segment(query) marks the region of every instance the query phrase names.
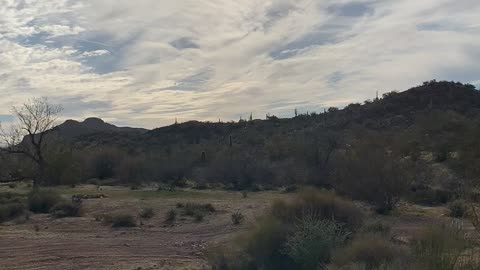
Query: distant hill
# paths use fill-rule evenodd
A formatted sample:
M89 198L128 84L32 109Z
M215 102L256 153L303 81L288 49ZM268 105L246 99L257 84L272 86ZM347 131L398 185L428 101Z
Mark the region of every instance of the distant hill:
M424 160L446 162L449 169L459 174L479 176L480 144L477 139L480 132L480 92L471 85L444 81L431 81L402 92L389 92L376 99L348 105L344 109L330 108L320 113L299 114L291 118L279 118L267 114L263 120L255 119L226 122L206 122L192 121L149 130L117 127L95 118L79 122L70 120L50 131L49 137L55 139L55 134L70 146L65 149L80 150L81 155L72 158L73 167L85 166L82 170L93 170L97 163L107 168L109 177L117 176L125 181L180 181L189 179L214 182L219 181L234 188L245 188L253 184L280 185L287 183L312 183L323 186L332 186L337 167L336 163L343 154L354 155L358 152L367 159L371 155L376 155L386 149L402 160L406 157L419 161L418 167L422 172L425 152L432 157ZM91 172L96 178L106 177L102 170L96 175Z
M392 92L384 94L381 98L360 103L351 104L342 109L330 108L326 112L305 114L290 118L279 118L272 116L264 120L260 120L233 122L204 122L192 121L159 128L147 131L140 129L119 128L106 123L99 119L88 119L82 123L68 121L58 127L60 133L67 137L76 137L76 143L82 146L95 145L113 145L147 149L158 146L163 148L169 146L199 144L222 144L229 143L230 135L236 144L252 145L265 143L265 140L274 136L294 136L301 133L310 132L327 132L331 131L340 132L360 126L373 130L386 130L405 129L415 124L419 116L434 112L445 112L450 111L471 118L480 116L480 93L473 85L442 81L429 81L421 85L402 92ZM104 132L109 132L107 137Z
M101 119L91 117L93 118L86 118L83 122L79 122L74 120L67 120L63 123L57 126L51 130L47 131L46 139L58 139L69 142L72 141L82 140L83 137L95 134L101 137L107 137L112 134L119 134L122 136L127 134L135 136L138 136L148 131L147 129L140 128L122 127L118 127L114 125L107 123ZM23 143L28 140L29 136L28 135L23 139Z
M126 132L142 134L148 130L140 128L122 127L118 127L112 124L107 123L101 119L97 118L86 118L83 122L79 122L74 120L68 120L54 129L59 136L63 138L73 138L89 134L102 133L122 133Z

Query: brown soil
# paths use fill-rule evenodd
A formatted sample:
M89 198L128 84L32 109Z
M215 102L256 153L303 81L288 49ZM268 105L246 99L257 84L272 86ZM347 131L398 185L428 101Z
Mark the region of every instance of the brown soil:
M167 197L141 199L125 196L117 197L115 192L109 191L109 198L89 200L83 202L84 217L76 218L54 219L48 215L32 215L30 219L23 224L10 223L0 226L0 269L16 269L23 270L32 269L53 270L57 269L68 270L93 269L97 270L138 269L206 269L205 253L209 246L225 242L235 233L245 229L254 221L256 216L266 209L273 198L280 195L279 193L265 193L249 194L248 198L243 199L240 193L217 192L204 191L199 196L185 197L181 194ZM195 223L192 218L179 215L175 226L166 225L164 221L167 211L176 208L176 203L190 201L213 204L217 211L206 216L202 223ZM126 213L138 215L142 208L147 206L155 209L155 216L149 220L142 220L137 228L127 229L115 229L94 219L101 214ZM233 226L230 214L240 210L246 217L246 222L240 226Z
M277 192L249 193L247 199L237 192L210 191L160 192L149 190L132 191L122 188L105 188L98 190L92 186L84 186L73 189L58 189L66 197L70 197L74 194L106 194L107 198L87 200L83 203L83 216L78 218L55 219L47 215L32 215L29 220L12 222L0 226L0 269L11 270L15 269L22 270L36 269L41 270L82 270L86 269L99 270L196 269L209 269L205 257L209 247L218 245L230 241L236 233L246 230L255 222L256 218L264 213L274 199L291 196ZM400 243L408 243L414 234L429 225L453 221L446 216L448 210L443 207L426 207L404 204L392 215L380 217L375 215L372 219L379 219L391 225L394 238ZM196 224L192 218L179 215L174 226L166 225L164 221L167 212L171 209L176 209L176 204L185 202L212 203L217 211L206 216L202 222ZM96 220L96 217L108 214L127 213L137 216L144 207L153 207L156 216L149 220L141 220L137 217L139 227L128 229L117 229ZM239 210L247 217L245 223L237 227L232 224L231 215ZM470 223L462 221L467 230L476 236Z

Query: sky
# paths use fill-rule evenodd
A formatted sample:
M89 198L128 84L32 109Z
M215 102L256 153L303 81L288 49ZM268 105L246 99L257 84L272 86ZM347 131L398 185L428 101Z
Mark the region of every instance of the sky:
M64 106L62 119L82 119L95 116L117 125L152 128L190 120L228 121L248 118L251 112L255 118L264 118L267 113L283 117L292 116L296 107L300 112L319 111L332 106L340 107L373 98L376 92L402 91L431 79L460 81L480 86L480 1L474 0L185 0L0 0L0 121L11 122L11 107L19 105L33 97L47 97L51 102Z

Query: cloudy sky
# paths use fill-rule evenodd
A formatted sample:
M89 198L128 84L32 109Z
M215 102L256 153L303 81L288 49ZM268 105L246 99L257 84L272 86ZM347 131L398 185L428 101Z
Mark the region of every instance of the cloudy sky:
M281 116L291 116L295 107L302 111L322 111L324 107L342 106L374 97L376 91L403 90L434 78L480 84L480 1L474 0L174 0L0 0L0 120L9 122L10 106L19 104L31 97L45 97L64 106L63 118L81 119L91 116L97 116L115 124L152 128L173 123L175 118L181 120L237 120L251 113L260 118L269 113Z

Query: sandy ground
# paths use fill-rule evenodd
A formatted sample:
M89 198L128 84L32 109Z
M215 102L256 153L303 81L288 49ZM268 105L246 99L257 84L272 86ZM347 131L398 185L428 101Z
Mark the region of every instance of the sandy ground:
M73 194L106 194L108 198L87 200L83 202L84 216L77 218L54 219L48 215L32 215L29 220L22 222L12 222L0 225L0 269L76 270L85 269L99 270L178 269L209 269L205 259L205 254L210 247L230 241L235 234L247 229L254 223L255 219L263 214L274 199L291 196L277 192L250 193L246 199L239 192L209 191L189 191L169 193L144 190L134 191L118 188L98 190L93 187L80 187L60 190L65 197L69 197ZM440 222L448 221L446 209L441 207L434 208L406 205L402 205L396 215L381 218L392 226L392 232L397 239L407 241L416 232L422 228ZM176 204L188 202L212 203L217 209L216 213L210 214L200 223L195 223L192 218L179 216L175 226L167 226L164 222L167 211L176 208ZM139 226L131 229L116 229L95 220L96 216L104 214L126 213L137 215L144 207L152 207L156 213L152 219L139 221ZM246 222L239 226L233 226L230 214L241 211L246 217ZM473 229L470 224L466 224L469 230Z
M202 191L178 192L170 194L143 191L103 190L109 197L101 199L85 200L83 204L84 212L83 217L75 218L55 219L47 215L33 215L23 224L8 223L0 226L0 269L34 269L51 270L60 269L65 270L96 269L101 270L122 269L206 269L205 253L209 246L223 243L236 233L245 229L269 206L273 198L283 196L279 193L263 193L249 194L248 198L242 198L241 193L231 192ZM178 202L212 203L216 209L216 213L207 215L202 223L195 223L192 218L179 216L175 226L168 226L164 222L167 211L175 208ZM129 229L114 229L96 220L95 217L102 214L127 213L138 215L143 207L152 207L155 211L155 217L149 220L142 220L140 227ZM246 217L246 222L239 226L233 226L230 215L240 210ZM90 192L84 189L68 190L67 194L84 193Z

